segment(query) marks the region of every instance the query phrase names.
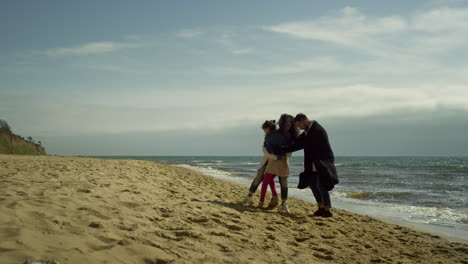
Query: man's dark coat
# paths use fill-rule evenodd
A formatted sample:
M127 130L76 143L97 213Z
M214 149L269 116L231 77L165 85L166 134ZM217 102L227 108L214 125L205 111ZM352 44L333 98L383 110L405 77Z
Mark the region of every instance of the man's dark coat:
M313 177L319 177L319 180L329 191L333 189L335 184L339 183L337 172L334 162L334 155L330 145L327 133L323 127L315 120L312 125L307 131L307 133L303 133L296 139L295 143L289 146L280 148L279 153L288 152L293 152L304 148L304 173L301 174L299 188L307 188L313 181ZM313 172L312 164L314 164L317 171Z

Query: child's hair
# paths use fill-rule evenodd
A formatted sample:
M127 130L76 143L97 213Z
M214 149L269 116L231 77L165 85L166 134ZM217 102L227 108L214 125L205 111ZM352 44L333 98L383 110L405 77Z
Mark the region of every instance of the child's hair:
M276 130L276 121L274 120L266 120L263 124L261 128L264 129L269 128L271 131Z

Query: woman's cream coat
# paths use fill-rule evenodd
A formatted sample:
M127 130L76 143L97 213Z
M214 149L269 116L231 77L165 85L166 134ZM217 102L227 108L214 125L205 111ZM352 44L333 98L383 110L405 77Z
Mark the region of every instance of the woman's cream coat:
M290 171L289 168L289 159L292 155L292 153L287 153L287 155L278 160L277 156L272 154L268 153L264 146L262 149L264 154L263 158L260 164L259 168L263 167L267 162L265 173L268 173L276 175L281 177L285 177L289 176Z

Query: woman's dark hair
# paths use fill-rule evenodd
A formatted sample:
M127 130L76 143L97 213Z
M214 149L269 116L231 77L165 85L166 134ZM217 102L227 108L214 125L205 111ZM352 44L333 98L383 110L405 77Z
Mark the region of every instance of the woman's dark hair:
M280 130L281 130L285 127L287 122L290 122L292 125L288 132L290 134L291 138L292 139L296 139L298 135L299 132L295 124L295 120L293 116L288 114L282 114L278 122Z
M264 129L268 128L272 131L276 130L276 121L274 120L266 120L263 124L261 128Z

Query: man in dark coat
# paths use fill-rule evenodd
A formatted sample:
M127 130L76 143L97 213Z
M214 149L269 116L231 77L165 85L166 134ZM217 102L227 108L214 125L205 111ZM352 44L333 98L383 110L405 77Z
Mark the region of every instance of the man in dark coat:
M316 120L309 120L306 115L301 113L296 115L294 121L297 127L304 131L297 139L294 144L287 146L282 146L274 150L275 154L280 155L289 152L293 152L302 149L304 150L304 171L300 176L300 180L298 188L302 189L310 187L317 202L318 206L318 210L314 212L314 216L331 217L334 215L330 212L331 204L329 193L339 181L334 161L334 155L330 145L327 133L323 127Z

